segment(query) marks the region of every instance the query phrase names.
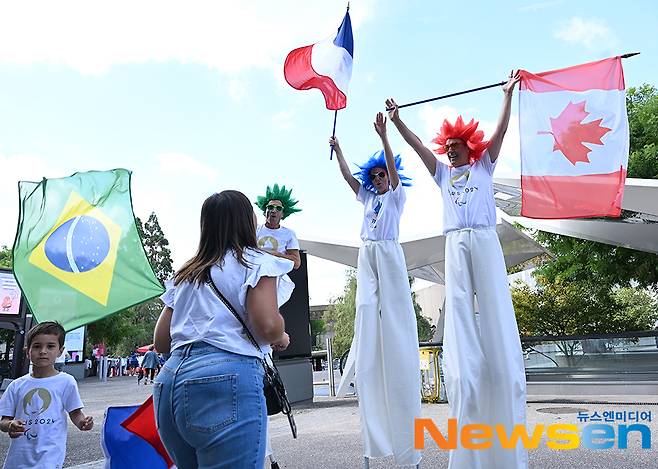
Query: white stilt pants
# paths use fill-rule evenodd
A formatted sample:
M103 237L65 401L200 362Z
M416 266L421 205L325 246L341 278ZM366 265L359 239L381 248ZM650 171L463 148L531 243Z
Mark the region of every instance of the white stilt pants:
M495 228L487 229L465 229L448 233L446 244L446 297L444 339L444 362L445 382L450 408L450 418L457 419L459 429L468 424L505 425L508 436L515 424L525 424L525 371L518 330L513 308L502 250ZM493 445L490 449L468 450L461 447L451 451L449 469L525 469L527 465L527 451L520 445L515 449L502 449L494 431ZM479 328L474 315L474 293L479 307Z
M359 251L357 277L355 332L346 367L339 389L338 396L344 395L351 380L355 376L358 397L365 457L371 458L394 455L397 465L415 465L420 462L421 453L414 449L414 419L420 416L420 369L417 328L403 251L397 241L366 241Z

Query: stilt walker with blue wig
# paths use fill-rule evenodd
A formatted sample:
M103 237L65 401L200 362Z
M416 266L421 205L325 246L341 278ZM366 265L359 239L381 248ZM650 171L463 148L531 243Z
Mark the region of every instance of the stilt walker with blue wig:
M343 396L354 377L358 396L366 469L369 459L393 455L399 466L419 466L421 453L414 449L414 419L420 417L420 372L417 327L404 255L398 240L400 219L406 199L404 186L410 186L409 179L401 174L401 160L399 156L394 157L387 138L385 117L378 112L374 126L385 148L371 157L353 177L336 138L331 138L330 143L334 148L342 175L364 207L364 217L361 233L363 243L359 251L357 270L356 312L354 337L338 394Z

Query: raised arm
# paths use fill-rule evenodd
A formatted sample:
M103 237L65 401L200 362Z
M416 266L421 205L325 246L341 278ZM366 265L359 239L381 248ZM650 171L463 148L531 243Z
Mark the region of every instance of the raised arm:
M334 137L330 137L329 142L330 145L333 146L336 153L337 159L341 173L343 177L355 194L358 195L360 184L356 178L350 173L349 167L345 159L341 148L338 139Z
M375 130L380 137L383 145L389 181L393 189L396 189L400 181L398 173L396 168L393 154L387 136L386 123L386 119L380 111L376 116L374 126Z
M489 142L488 148L488 152L492 163L496 161L499 155L504 136L507 130L510 118L512 97L515 85L520 81L520 76L519 69L511 72L507 83L503 86L504 98L502 107L496 127Z
M432 176L435 176L437 165L437 160L433 152L423 144L421 140L412 132L400 118L398 106L392 98L388 98L385 102L387 109L391 109L389 112L389 118L396 127L404 139L420 157L422 161Z

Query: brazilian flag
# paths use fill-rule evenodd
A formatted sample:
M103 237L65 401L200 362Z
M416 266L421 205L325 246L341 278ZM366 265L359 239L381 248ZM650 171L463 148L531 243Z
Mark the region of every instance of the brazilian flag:
M124 169L76 173L69 177L56 179L44 179L40 182L19 182L20 209L17 233L13 249L14 274L33 314L39 322L51 320L60 322L67 331L88 324L126 308L160 295L164 290L150 266L136 228L130 193L130 172Z

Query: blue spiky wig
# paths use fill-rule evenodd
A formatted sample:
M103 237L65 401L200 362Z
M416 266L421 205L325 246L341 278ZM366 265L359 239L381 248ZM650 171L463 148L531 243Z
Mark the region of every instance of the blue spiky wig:
M382 150L373 154L364 165L357 165L360 170L352 174L361 182L361 184L364 188L372 192L376 192L376 189L370 178L370 173L373 168L378 167L385 169L387 169L384 151ZM411 179L405 176L400 172L404 169L401 165L401 157L397 154L394 159L399 178L403 186L411 186Z

